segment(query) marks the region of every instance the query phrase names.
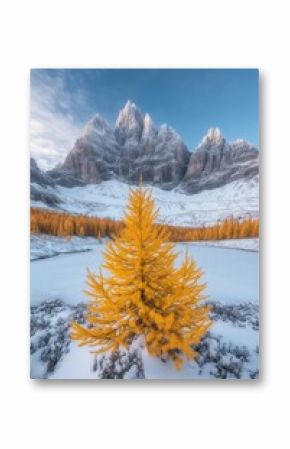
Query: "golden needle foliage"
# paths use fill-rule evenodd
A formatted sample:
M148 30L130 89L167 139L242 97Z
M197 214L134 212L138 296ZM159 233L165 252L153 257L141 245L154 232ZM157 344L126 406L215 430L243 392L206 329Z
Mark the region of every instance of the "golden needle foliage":
M102 273L96 275L89 272L87 293L91 298L87 308L87 320L90 326L86 327L74 322L71 328L71 337L82 345L98 346L96 352L114 351L120 346L128 347L135 337L143 336L149 355L173 360L177 368L181 367L185 356L189 359L194 358L196 354L192 346L198 343L211 325L208 306L202 305L204 285L199 283L201 272L193 260L187 254L179 269L174 266L177 256L174 250L174 244L169 242L169 231L166 227L154 225L157 215L151 195L141 187L129 193L129 200L124 219L124 225L119 234L106 244L103 267L111 274L105 278Z
M259 220L257 219L248 218L241 221L231 218L210 226L204 227L189 228L187 227L178 227L176 226L171 228L171 239L176 242L181 241L211 241L227 239L254 238L259 236Z
M74 235L81 236L90 236L99 238L112 236L120 231L124 225L121 221L114 220L107 218L90 217L81 215L73 215L33 208L31 210L31 232L65 237ZM230 218L211 226L194 228L181 226L169 226L165 224L156 224L155 226L164 227L168 232L168 237L170 241L189 241L212 240L247 238L259 237L259 220L248 218L242 221L237 220Z
M119 231L123 225L120 221L117 221L107 218L90 217L82 215L74 215L46 210L37 208L31 208L30 223L31 233L35 233L46 234L65 237L74 235L79 236L90 236L99 238L109 236Z

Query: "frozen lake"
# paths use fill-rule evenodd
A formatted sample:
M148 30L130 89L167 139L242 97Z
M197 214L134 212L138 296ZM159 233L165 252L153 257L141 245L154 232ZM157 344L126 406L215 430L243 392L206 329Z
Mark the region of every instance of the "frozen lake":
M206 293L210 299L231 303L250 302L258 303L259 297L259 254L254 252L215 247L199 246L192 243L176 244L180 261L187 247L190 255L196 260L199 267L204 271L203 282L207 282ZM99 245L89 252L66 254L31 262L31 304L37 304L47 299L58 298L71 304L87 301L87 297L82 292L86 285L86 269L97 272L101 264L104 245Z

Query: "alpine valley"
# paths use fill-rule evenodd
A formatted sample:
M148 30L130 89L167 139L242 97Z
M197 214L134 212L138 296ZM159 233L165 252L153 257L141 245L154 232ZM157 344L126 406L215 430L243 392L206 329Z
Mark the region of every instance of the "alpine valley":
M186 253L202 268L206 300L211 306L212 326L197 347L198 357L185 363L181 371L177 371L172 363L149 355L142 339L135 339L129 349L121 347L117 351L93 356L90 347L80 347L69 337L72 319L82 325L86 322L88 297L85 293L87 269L94 273L103 268L105 275L104 257L108 241L107 236L66 235L62 233L49 235L43 229L31 234L31 378L69 379L256 379L259 374L259 238L231 238L227 240L193 241L180 241L175 244L177 253L176 266L180 267ZM128 101L112 127L98 114L90 120L61 165L45 173L31 158L31 207L69 212L69 216L82 215L122 220L130 188L138 184L142 174L143 184L150 189L158 209L158 222L174 225L193 227L213 224L230 217L242 220L248 217L259 218L259 150L243 140L229 143L218 128L211 128L196 148L190 151L179 135L168 125L155 126L149 114L143 115L134 103ZM59 215L36 211L41 214L53 217ZM88 217L73 217L81 220Z

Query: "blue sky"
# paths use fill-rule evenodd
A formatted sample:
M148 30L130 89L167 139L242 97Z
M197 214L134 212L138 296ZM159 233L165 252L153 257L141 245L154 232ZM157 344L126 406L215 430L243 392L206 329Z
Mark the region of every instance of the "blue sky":
M143 113L148 112L156 124L168 123L179 133L190 150L194 149L210 127L220 127L226 138L230 141L243 138L258 146L259 144L258 89L258 70L252 69L155 69L151 70L109 69L35 69L31 71L31 152L43 169L51 168L62 161L87 121L98 111L113 126L118 112L128 100L134 101Z

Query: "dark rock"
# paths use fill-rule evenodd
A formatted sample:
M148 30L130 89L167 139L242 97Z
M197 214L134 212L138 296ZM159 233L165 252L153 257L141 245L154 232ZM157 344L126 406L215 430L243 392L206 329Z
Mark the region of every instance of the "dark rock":
M42 186L54 186L54 182L52 178L46 173L41 170L38 166L35 160L36 159L30 158L30 182L32 183L36 183Z
M48 172L50 177L58 184L70 186L101 182L116 177L126 182L133 183L138 183L142 172L143 181L163 187L171 188L177 185L185 175L190 155L188 149L173 129L166 125L162 125L158 130L147 113L144 118L133 102L127 102L124 108L120 111L114 129L111 129L107 123L100 115L96 115L86 126L82 136L77 139L73 148L66 158L62 166Z
M50 177L48 173L43 172L38 166L36 162L33 158L30 158L30 183L31 181L30 190L30 197L32 201L40 201L52 207L57 206L61 202L57 195L52 191L51 191L55 185L54 180Z
M77 185L93 183L99 183L104 180L109 179L116 170L117 162L119 158L119 148L114 135L113 131L106 122L100 115L96 115L86 126L82 136L78 138L72 150L67 156L62 167L58 169L56 175L52 171L51 175L54 177L57 176L63 185Z
M44 189L42 189L31 184L30 189L30 197L32 201L40 201L48 205L49 206L56 206L61 202L57 195L48 191Z
M259 154L258 150L247 142L239 140L232 144L229 144L222 135L218 128L212 128L204 138L202 142L194 152L192 153L185 176L181 184L181 189L187 193L196 193L202 190L216 188L239 179L250 179L259 173Z
M227 142L218 128L211 128L195 151L190 153L180 136L166 124L157 128L148 114L144 117L133 102L128 101L118 115L114 129L98 114L89 121L82 134L77 140L62 165L44 174L32 166L32 179L41 184L52 185L53 183L69 187L100 183L105 180L116 178L127 183L138 184L141 174L144 182L158 186L164 189L171 189L178 186L181 191L190 194L206 189L213 189L239 179L249 179L255 176L259 171L259 153L257 149L248 143L240 140L231 144Z

